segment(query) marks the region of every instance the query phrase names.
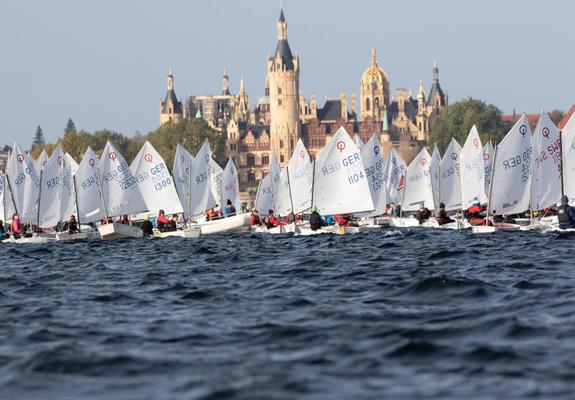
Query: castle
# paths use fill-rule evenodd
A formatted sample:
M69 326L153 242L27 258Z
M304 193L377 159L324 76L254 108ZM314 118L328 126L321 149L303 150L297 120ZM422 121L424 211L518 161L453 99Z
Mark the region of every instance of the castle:
M226 135L226 150L238 169L243 202L251 203L255 197L258 181L268 173L271 150L275 151L282 167L289 160L297 142L301 138L313 159L337 130L343 126L351 136L357 134L366 142L374 133L378 135L386 156L393 146L408 163L427 143L430 131L430 122L448 103L448 94L440 87L438 66L434 63L431 87L427 95L420 80L416 99L409 90L399 88L391 98L388 74L379 66L375 49L372 50L370 64L360 78L359 113L356 94L352 92L350 105L346 93L341 93L339 98L327 99L322 107L318 108L315 94L308 99L301 94L299 89L300 63L298 55L291 52L287 37L287 23L282 9L277 25L277 44L274 54L268 57L264 94L251 110L242 77L238 94L231 94L228 75L224 69L221 95L193 96L187 97L182 104L175 95L173 76L170 69L167 79L167 91L165 100L160 102L160 124L179 121L183 118L203 118L215 129Z

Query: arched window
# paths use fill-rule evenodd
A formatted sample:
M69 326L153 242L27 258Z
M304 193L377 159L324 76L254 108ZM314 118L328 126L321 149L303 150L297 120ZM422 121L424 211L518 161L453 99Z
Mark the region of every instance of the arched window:
M368 97L366 100L366 111L370 111L370 100Z
M283 148L284 147L284 143L283 140L280 140L280 148Z
M265 154L261 156L262 164L263 165L268 165L269 163L269 155Z
M374 103L374 110L379 110L380 106L379 97L376 97Z
M248 182L252 182L256 180L255 173L253 171L249 171L247 174L247 180Z
M248 154L247 157L247 166L249 167L253 167L255 164L255 159L253 154Z

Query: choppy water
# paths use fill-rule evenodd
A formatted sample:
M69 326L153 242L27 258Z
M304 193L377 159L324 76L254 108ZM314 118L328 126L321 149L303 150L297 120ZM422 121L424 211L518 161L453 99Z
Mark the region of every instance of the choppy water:
M412 231L407 233L384 229L354 236L274 237L262 235L215 236L192 240L172 238L161 241L137 240L109 243L99 242L0 247L0 399L515 399L523 398L570 399L575 397L575 236L560 237L555 234L521 233L475 236L467 232Z

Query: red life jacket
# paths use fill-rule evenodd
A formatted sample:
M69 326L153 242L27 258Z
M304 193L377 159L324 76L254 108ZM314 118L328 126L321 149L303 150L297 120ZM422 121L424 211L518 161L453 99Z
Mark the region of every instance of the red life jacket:
M157 218L157 224L161 223L166 224L170 223L169 222L169 220L163 215L159 215Z
M482 212L482 208L479 206L473 206L469 208L468 211L470 214L474 214Z
M16 234L22 234L22 227L20 221L21 220L14 220L13 218L11 226L11 231Z

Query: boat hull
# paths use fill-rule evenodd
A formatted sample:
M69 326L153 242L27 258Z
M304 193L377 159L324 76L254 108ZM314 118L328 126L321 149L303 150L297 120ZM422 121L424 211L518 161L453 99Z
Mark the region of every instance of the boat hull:
M86 232L80 232L71 234L68 232L57 232L56 235L55 240L60 241L66 241L83 240L87 240L88 238L88 233Z
M218 219L216 220L203 222L193 225L193 227L199 227L202 235L235 232L242 231L246 231L250 229L250 213L243 213L238 215L230 217Z
M168 232L163 232L155 231L152 237L155 238L179 237L184 238L196 238L200 236L201 230L199 227L191 227L183 230L172 231Z
M103 241L104 240L129 239L130 238L139 238L143 237L143 233L141 228L131 225L115 223L109 223L98 227L98 230Z

